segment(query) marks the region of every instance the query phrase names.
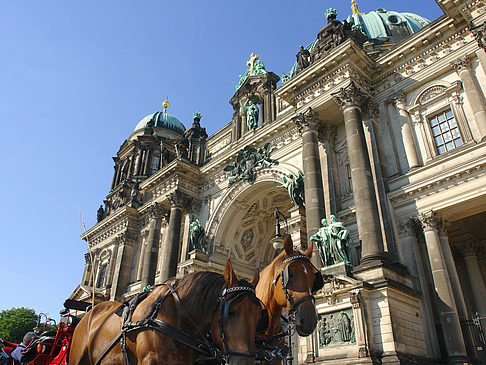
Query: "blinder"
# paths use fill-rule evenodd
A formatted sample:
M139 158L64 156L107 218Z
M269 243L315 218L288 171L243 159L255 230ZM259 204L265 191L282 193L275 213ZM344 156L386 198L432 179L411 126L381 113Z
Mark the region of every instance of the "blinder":
M307 261L313 268L315 272L314 280L312 289L312 293L314 293L321 289L324 285L324 281L321 273L311 262L309 258L305 255L299 252L298 255L291 256L287 258L282 262L286 263L295 260L302 259ZM288 284L289 278L289 268L290 264L285 266L284 270L282 272L282 283L284 288L286 289Z

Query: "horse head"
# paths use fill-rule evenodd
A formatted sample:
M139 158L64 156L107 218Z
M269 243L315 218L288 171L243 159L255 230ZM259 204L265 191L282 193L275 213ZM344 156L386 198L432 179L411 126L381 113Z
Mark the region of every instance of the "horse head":
M244 279L238 279L232 267L230 260L227 260L225 267L224 276L226 284L221 295L218 308L213 319L211 330L213 341L217 343L223 350L228 364L237 365L245 365L254 364L256 355L256 351L254 339L257 331L265 330L266 323L268 323L268 318L266 319L262 304L256 296L254 291L259 279L259 274L257 270L250 283ZM214 335L219 333L219 337Z
M313 251L313 246L312 242L304 252L294 250L293 243L289 234L284 240L284 250L277 258L275 262L273 283L274 287L274 296L276 303L287 310L289 317L294 318L297 332L301 336L308 336L313 332L317 324L318 319L315 304L315 300L313 294L323 286L323 280L320 271L311 263L311 259Z

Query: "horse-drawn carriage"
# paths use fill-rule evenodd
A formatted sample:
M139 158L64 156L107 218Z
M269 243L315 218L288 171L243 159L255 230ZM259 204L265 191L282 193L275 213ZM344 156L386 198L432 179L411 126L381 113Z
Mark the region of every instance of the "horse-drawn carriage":
M43 332L22 350L22 363L26 365L67 365L67 359L73 334L76 326L82 320L72 314L71 310L86 310L90 303L71 300L66 300L64 304L65 308L60 313L61 317L58 325L53 319L46 318L46 324L54 322L54 326L57 330L45 331ZM10 356L12 351L16 348L18 344L12 343L0 338L0 342L3 346L0 356L2 359L2 365L13 365L17 362ZM40 328L40 323L38 323L36 328Z
M323 286L322 274L311 264L312 246L304 252L294 250L292 240L288 235L284 241L284 251L260 273L256 272L251 282L236 277L230 261L226 262L224 275L211 272L197 272L173 279L142 293L125 304L109 301L98 304L80 320L68 313L64 315L55 335L48 341L39 342L31 360L26 357L25 365L101 365L105 363L121 365L140 364L191 364L198 363L244 365L253 365L257 361L267 364L284 362L292 365L291 346L285 346L285 337L295 331L302 336L309 336L318 324L313 293ZM281 324L282 313L286 314L288 325L284 331Z

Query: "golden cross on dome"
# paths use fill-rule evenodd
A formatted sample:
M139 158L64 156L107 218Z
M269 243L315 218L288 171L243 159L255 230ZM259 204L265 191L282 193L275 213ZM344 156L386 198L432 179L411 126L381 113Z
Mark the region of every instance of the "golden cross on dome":
M254 65L256 61L259 57L259 55L255 55L252 51L252 53L249 60L247 62L247 66L251 67L250 68L250 70L253 70L254 66Z

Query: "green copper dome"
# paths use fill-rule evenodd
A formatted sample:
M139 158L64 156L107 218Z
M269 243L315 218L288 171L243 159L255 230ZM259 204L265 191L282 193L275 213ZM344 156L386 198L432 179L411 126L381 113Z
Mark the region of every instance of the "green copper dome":
M388 11L382 8L364 14L357 12L347 18L347 22L353 26L361 30L371 42L378 43L387 43L389 42L396 43L418 31L431 22L427 18L411 13L405 12L400 13L393 11Z
M182 123L176 118L170 114L163 112L156 112L145 117L139 122L135 128L135 132L136 131L146 128L151 121L154 127L158 127L168 129L180 134L183 134L186 129Z

